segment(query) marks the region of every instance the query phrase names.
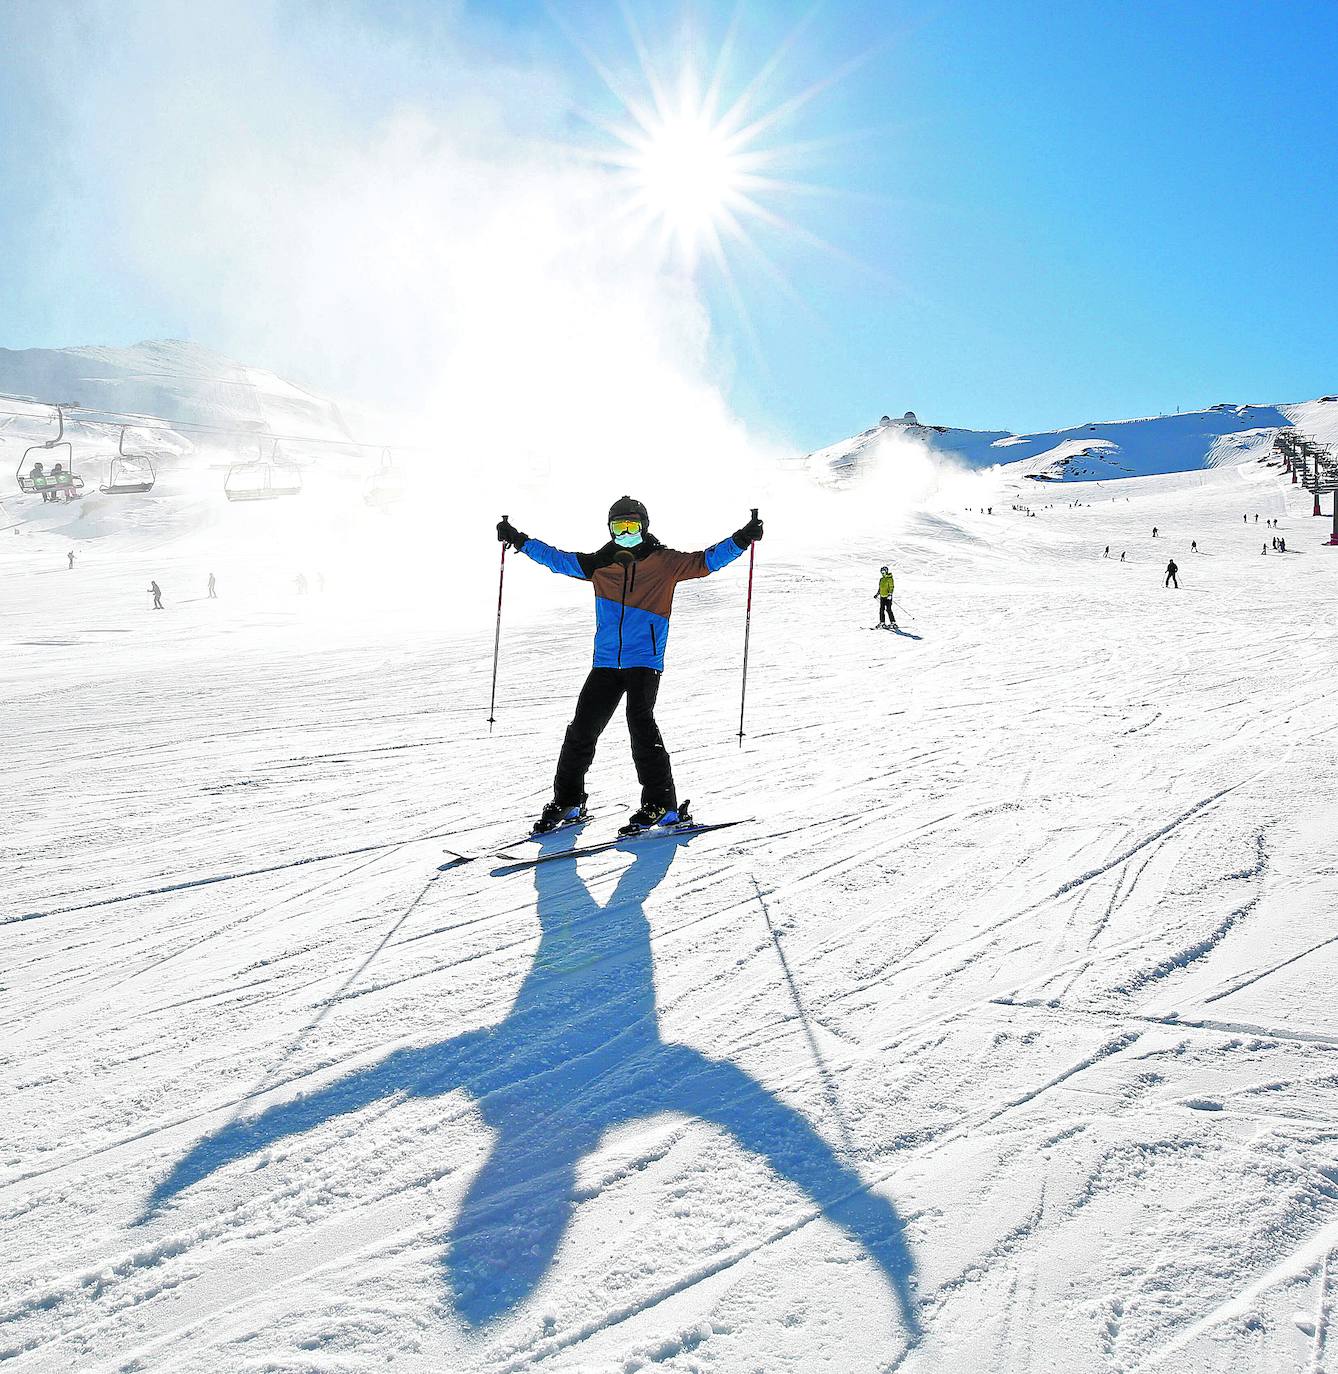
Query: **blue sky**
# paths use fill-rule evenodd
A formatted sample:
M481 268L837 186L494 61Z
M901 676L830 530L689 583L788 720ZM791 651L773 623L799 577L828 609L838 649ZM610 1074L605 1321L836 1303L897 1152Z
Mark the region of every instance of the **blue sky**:
M790 284L783 292L745 251L731 254L738 298L708 265L695 276L711 320L710 364L735 412L763 433L813 448L909 407L931 422L1020 430L1233 401L1295 400L1338 390L1331 317L1338 286L1338 128L1331 105L1338 65L1338 9L1331 3L1011 3L822 4L760 94L761 111L855 64L773 130L774 145L817 145L786 159L783 173L831 191L764 197L799 233L753 225L756 241ZM116 178L86 146L88 111L71 118L70 103L123 6L15 0L0 16L0 234L0 346L15 348L173 336L214 344L220 305L155 275L152 255L127 253ZM312 65L345 126L373 125L395 111L459 100L461 69L496 62L485 81L504 103L508 63L551 74L549 135L574 142L599 139L577 111L618 118L618 106L574 42L572 32L620 74L637 69L627 25L617 3L403 3L275 5L269 20ZM628 6L666 78L680 62L686 14L696 50L709 63L738 8L738 41L729 72L738 89L813 9L806 4L637 5ZM135 158L135 124L126 111L160 97L154 66L138 69L120 52L99 76L98 101L124 99L116 155ZM384 40L395 60L361 67L347 38L351 24ZM258 337L255 361L273 362ZM314 359L307 380L326 381Z

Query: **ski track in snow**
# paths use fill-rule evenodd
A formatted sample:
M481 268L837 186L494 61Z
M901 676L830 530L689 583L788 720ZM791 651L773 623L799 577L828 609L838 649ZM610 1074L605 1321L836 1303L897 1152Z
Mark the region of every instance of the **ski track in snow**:
M40 582L66 546L52 536L14 540L0 587L9 786L22 823L5 855L0 1070L9 1116L0 1166L0 1366L44 1370L724 1371L1308 1371L1331 1367L1338 1214L1338 936L1334 936L1335 662L1338 566L1296 490L1254 463L1072 488L1006 479L992 517L945 509L909 518L892 551L919 639L864 634L881 547L807 552L776 533L759 548L747 738L735 741L742 584L737 567L680 592L659 714L682 790L703 820L757 815L747 826L497 877L486 860L438 872L449 850L481 854L515 842L540 804L589 649L588 591L538 621L523 612L531 569L510 579L496 733L486 731L492 560L482 539L477 633L436 637L415 606L372 607L331 592L280 605L171 600L190 547L91 543L73 574ZM613 723L590 778L599 840L635 793L621 722ZM1277 516L1296 557L1260 559L1253 510ZM145 615L134 593L160 568L172 614ZM900 1303L893 1231L903 1227L915 1316ZM1160 586L1170 553L1182 562L1182 595Z

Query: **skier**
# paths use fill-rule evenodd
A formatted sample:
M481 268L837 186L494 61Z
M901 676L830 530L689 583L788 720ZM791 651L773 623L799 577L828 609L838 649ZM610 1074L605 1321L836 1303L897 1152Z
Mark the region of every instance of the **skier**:
M611 506L606 520L611 540L594 553L575 553L559 549L519 532L505 516L496 526L498 539L554 572L590 582L595 596L596 622L593 666L579 694L573 719L567 728L555 773L552 798L532 828L537 835L580 820L586 815L584 782L600 736L624 694L634 764L641 787L641 804L619 833L625 836L690 818L678 805L670 760L654 716L675 589L678 582L706 576L727 566L763 535L763 523L756 515L733 535L701 551L686 553L667 548L649 530L648 512L641 502L624 495Z
M1152 529L1152 537L1156 539L1158 532L1158 527L1154 526Z
M1168 561L1164 583L1164 587L1174 585L1175 589L1179 589L1178 578L1177 580L1178 567L1172 558Z
M212 571L208 574L207 589L207 593L208 599L217 599L216 594L216 581L215 576Z
M299 573L295 580L298 595L306 595L308 591L308 581L304 573Z
M67 553L68 565L68 569L72 571L75 561L75 555L72 550Z
M1266 545L1261 546L1261 554L1266 556L1268 550Z
M150 586L147 590L153 595L153 609L164 609L161 599L162 595L161 590L155 580L151 580Z
M895 619L892 601L895 583L894 578L886 565L880 569L880 577L878 585L879 611L879 626L894 630L898 628Z
M1285 537L1279 537L1279 552L1284 553L1286 552Z
M1191 543L1191 553L1197 553L1197 543L1195 539Z
M1103 558L1109 558L1110 546L1106 544L1103 554Z
M1120 555L1120 562L1125 562L1125 553L1123 550Z

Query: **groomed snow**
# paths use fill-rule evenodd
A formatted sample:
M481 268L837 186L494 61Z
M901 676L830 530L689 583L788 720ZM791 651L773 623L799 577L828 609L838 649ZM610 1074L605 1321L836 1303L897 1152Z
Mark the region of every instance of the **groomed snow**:
M589 654L590 594L517 560L510 574L497 729L486 726L497 545L479 528L476 577L443 585L293 587L281 511L226 511L227 522L270 522L274 539L205 600L202 536L127 526L73 546L53 515L10 501L0 538L0 626L9 835L4 849L0 1359L17 1370L835 1371L1324 1371L1338 1358L1338 1025L1334 1025L1338 550L1279 471L1248 459L1200 472L1053 488L1004 472L926 504L882 543L773 516L758 555L746 739L735 741L745 563L679 592L660 712L682 790L704 819L756 818L720 833L496 877L487 858L439 872L449 855L516 840L547 796L552 762ZM607 834L636 792L617 721L592 772L593 835ZM873 632L877 565L892 562L910 635ZM660 531L686 545L722 537L744 514L706 504L696 527ZM544 508L534 496L516 522L545 535ZM1260 554L1275 515L1289 552ZM149 610L148 579L164 586L166 611ZM1172 553L1183 586L1161 586Z

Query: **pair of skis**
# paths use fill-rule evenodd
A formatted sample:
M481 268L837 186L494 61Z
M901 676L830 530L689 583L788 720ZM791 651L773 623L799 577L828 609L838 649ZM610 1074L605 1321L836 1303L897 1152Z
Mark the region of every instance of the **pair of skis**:
M528 854L515 852L524 844L541 842L568 829L575 829L587 823L589 816L556 826L543 834L531 834L517 841L486 852L469 854L449 850L447 861L438 866L438 872L446 872L485 857L499 861L501 866L493 870L494 877L530 869L542 864L670 839L682 839L744 823L744 819L706 823L691 820L649 827L629 835L619 835L609 839Z

